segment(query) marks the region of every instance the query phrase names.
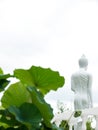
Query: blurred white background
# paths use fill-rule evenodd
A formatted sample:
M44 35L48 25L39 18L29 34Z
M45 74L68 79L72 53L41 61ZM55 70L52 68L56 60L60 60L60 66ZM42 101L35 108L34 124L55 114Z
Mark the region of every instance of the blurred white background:
M32 65L40 66L45 67L49 67L54 70L59 71L61 75L65 77L65 83L64 87L60 89L56 92L51 92L46 96L46 100L54 107L56 106L58 99L66 104L73 104L73 93L70 89L70 77L73 72L78 70L78 60L82 54L85 54L89 61L88 71L92 73L93 77L93 84L92 88L94 105L98 105L98 81L97 77L98 73L98 46L97 48L98 40L98 4L97 0L0 0L0 66L4 71L6 73L12 73L15 68L28 68Z

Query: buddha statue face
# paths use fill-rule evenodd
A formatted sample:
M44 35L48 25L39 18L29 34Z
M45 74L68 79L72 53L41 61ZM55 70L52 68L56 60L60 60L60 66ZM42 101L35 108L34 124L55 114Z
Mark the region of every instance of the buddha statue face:
M86 55L82 55L80 59L79 60L79 64L80 68L88 69L87 68L88 64L88 61L86 57L84 56Z

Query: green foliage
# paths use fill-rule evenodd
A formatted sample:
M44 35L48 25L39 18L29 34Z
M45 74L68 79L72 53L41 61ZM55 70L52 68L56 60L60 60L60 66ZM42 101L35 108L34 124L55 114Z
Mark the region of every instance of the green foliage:
M45 123L48 127L52 127L51 126L50 120L51 121L53 117L53 109L49 106L51 105L47 104L43 97L43 96L39 91L38 92L36 88L32 87L28 87L28 91L30 92L32 98L32 102L35 106L36 104L36 106L39 110L42 115L43 118Z
M26 70L22 69L18 69L14 70L14 72L13 76L9 74L4 75L2 69L0 69L0 91L4 91L3 95L1 99L1 105L2 105L0 109L0 130L45 130L63 130L63 128L59 128L54 124L51 123L51 119L53 118L53 110L50 105L44 99L45 94L46 94L51 90L56 90L64 85L64 77L60 76L59 73L59 72L51 70L50 68L45 68L33 66L30 69ZM20 81L13 84L8 85L10 81L9 82L8 78L16 78ZM7 87L7 88L5 91L5 87Z
M60 127L64 130L69 130L69 128L68 121L64 120L63 119L60 125Z
M87 122L86 124L87 130L93 130L91 126L91 122Z
M21 105L25 102L29 102L30 98L30 95L25 86L20 82L12 84L11 84L7 90L5 91L3 96L1 100L2 104L3 107L6 108L7 108L13 105L14 106L20 106Z
M75 117L81 116L82 111L75 111L74 116Z
M40 123L42 118L41 114L37 107L33 104L29 103L25 103L23 104L19 107L11 106L8 108L9 112L13 114L14 115L16 120L20 122L30 128L32 128L32 127L36 129L40 127Z
M0 70L0 74L3 74L3 71L1 67Z
M45 68L33 66L31 68L27 70L21 69L16 69L14 72L15 77L17 77L20 81L28 86L33 86L38 87L36 88L40 90L40 92L42 92L44 94L48 93L50 90L56 90L59 88L57 87L62 87L64 84L64 77L60 76L59 73L60 72L54 71L53 71L49 68L43 69Z
M86 126L87 130L95 130L94 127L93 129L91 125L92 121L93 120L89 120L86 122Z
M10 77L12 76L9 74L5 74L7 75L1 74L2 73L3 73L0 68L0 92L3 91L4 91L5 87L6 88L10 81L6 79Z

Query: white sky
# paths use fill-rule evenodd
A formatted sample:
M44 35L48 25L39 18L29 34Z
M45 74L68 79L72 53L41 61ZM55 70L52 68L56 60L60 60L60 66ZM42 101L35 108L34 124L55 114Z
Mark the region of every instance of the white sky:
M73 72L78 70L78 60L82 54L85 54L89 61L88 71L92 72L93 78L93 97L94 103L98 103L98 82L97 78L98 70L98 46L97 48L98 40L98 0L0 0L0 65L3 69L5 73L12 73L15 68L28 68L32 65L35 65L45 67L49 67L60 72L60 74L64 76L66 80L65 86L57 92L53 92L45 98L51 102L57 102L57 100L67 102L73 102L73 94L70 90L70 77Z

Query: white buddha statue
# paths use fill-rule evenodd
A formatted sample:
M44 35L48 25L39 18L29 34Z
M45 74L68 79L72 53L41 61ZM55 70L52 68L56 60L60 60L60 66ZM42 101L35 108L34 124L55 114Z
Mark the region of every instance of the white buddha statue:
M84 55L79 59L79 64L80 70L77 72L73 74L72 73L71 80L71 89L74 93L74 107L75 111L77 110L81 110L87 108L91 108L93 106L92 101L92 78L91 74L90 74L85 70L87 70L88 62L88 61ZM82 128L81 129L82 125L82 122L78 123L75 127L74 125L75 130L81 130Z
M79 59L79 62L80 70L72 75L71 78L71 89L74 93L75 97L74 98L74 108L75 110L79 110L87 108L91 108L92 106L92 78L91 74L90 74L85 70L87 70L88 62L88 61L84 55Z

